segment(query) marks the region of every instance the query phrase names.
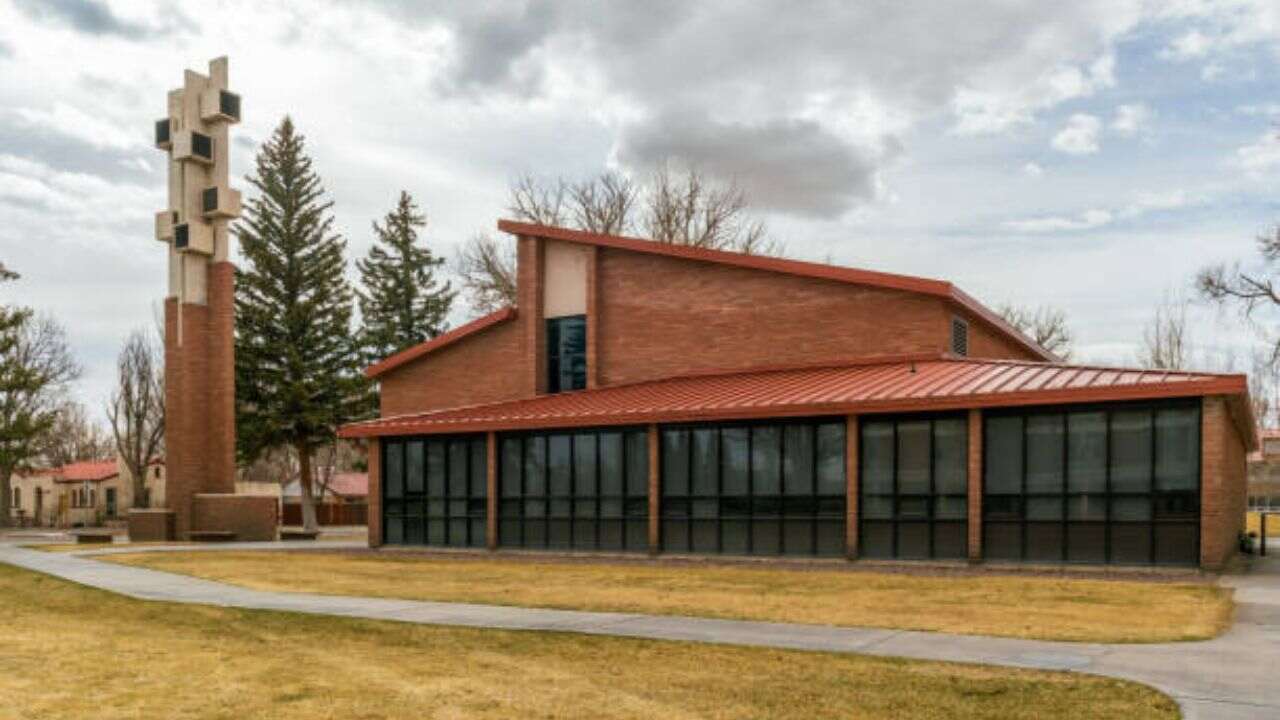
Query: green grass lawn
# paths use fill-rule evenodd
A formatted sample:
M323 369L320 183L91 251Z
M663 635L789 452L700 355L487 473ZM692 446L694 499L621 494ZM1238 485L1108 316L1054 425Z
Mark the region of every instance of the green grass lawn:
M561 634L460 629L138 601L0 565L0 719L93 718L239 719L542 718L858 718L1014 718L1081 717L1135 720L1178 717L1175 703L1155 690L1134 683L1083 675L953 664Z
M1009 575L925 575L725 565L537 561L533 559L425 557L390 553L166 552L162 553L110 556L105 560L223 581L258 589L557 608L905 629L1055 640L1103 642L1156 642L1207 639L1226 630L1234 610L1229 590L1205 583L1144 582Z

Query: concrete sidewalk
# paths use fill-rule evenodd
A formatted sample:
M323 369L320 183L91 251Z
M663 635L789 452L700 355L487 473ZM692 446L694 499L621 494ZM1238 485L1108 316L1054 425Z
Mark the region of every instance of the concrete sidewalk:
M1238 618L1234 627L1222 637L1207 642L1135 645L1065 643L920 632L613 613L602 613L261 591L157 571L95 561L86 555L120 552L109 548L70 555L0 545L1 562L139 599L466 627L560 632L838 652L989 664L1026 668L1081 671L1138 681L1158 688L1178 700L1185 717L1224 720L1280 717L1280 683L1275 682L1275 669L1280 663L1280 560L1259 561L1253 574L1223 580L1237 589ZM338 543L229 543L204 549L325 549L339 547ZM193 550L193 546L174 546L173 550Z

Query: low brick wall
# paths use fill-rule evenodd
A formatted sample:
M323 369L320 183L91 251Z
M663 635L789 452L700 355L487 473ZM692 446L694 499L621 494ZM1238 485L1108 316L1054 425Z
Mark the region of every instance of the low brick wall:
M239 541L273 541L277 538L278 520L278 509L276 497L226 494L197 494L193 501L193 531L233 532Z
M158 509L131 509L128 513L128 535L131 542L162 542L174 540L175 514L172 510Z

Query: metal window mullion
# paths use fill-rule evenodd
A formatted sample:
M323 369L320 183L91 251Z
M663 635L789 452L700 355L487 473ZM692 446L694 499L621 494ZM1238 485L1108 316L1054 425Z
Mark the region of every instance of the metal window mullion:
M820 425L816 422L806 426L806 432L810 438L809 442L811 449L811 477L810 520L811 554L815 556L819 555L819 530L820 504L818 487L819 481L819 463L818 434Z
M781 425L776 426L779 437L778 447L779 449L777 482L779 493L777 502L783 503L784 507L778 509L778 515L775 521L778 534L778 547L780 556L786 556L785 529L785 499L786 495L785 476L786 436L786 428Z
M1061 439L1060 444L1061 453L1060 510L1061 541L1060 558L1061 562L1066 563L1069 556L1068 550L1069 534L1067 525L1068 505L1067 494L1068 472L1068 461L1070 448L1069 441L1068 415L1065 411L1060 414Z
M1019 416L1020 427L1019 468L1021 501L1022 507L1021 517L1020 558L1024 563L1027 559L1028 537L1028 499L1026 471L1027 465L1026 459L1027 453L1027 415L1024 413Z
M716 466L716 518L715 522L716 534L716 554L723 554L724 550L723 544L724 526L724 492L723 485L724 457L724 447L723 428L717 426L714 431L716 442L717 461Z
M892 443L892 451L893 465L892 470L891 525L891 557L895 559L899 557L899 471L899 421L895 419L892 423L893 432Z
M754 542L755 516L754 487L754 433L749 425L747 431L747 503L748 507L747 518L747 555L755 555Z
M1156 561L1156 503L1158 478L1157 477L1157 410L1154 405L1150 411L1150 425L1151 449L1149 462L1150 466L1148 497L1149 515L1148 519L1149 543L1149 550L1148 554L1149 564L1154 565Z
M1105 446L1106 452L1104 498L1104 564L1110 564L1112 559L1111 525L1112 497L1112 413L1110 408L1104 409L1105 423Z

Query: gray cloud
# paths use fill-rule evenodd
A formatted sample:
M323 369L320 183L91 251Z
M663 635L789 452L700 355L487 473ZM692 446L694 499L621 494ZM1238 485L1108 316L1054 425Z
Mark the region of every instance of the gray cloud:
M14 52L11 46L3 40L0 40L0 58L10 58L14 56Z
M114 35L131 39L140 39L150 34L150 30L142 25L121 19L106 6L92 0L16 0L17 7L29 16L43 20L63 23L70 26L80 32L92 35Z
M815 121L777 119L757 125L716 122L699 115L686 113L665 115L624 129L618 144L618 160L629 168L650 169L673 159L722 180L737 182L749 195L754 206L804 216L827 218L838 217L857 203L875 198L877 189L876 173L881 162L897 154L901 147L895 139L886 138L877 149L858 148L831 134Z

